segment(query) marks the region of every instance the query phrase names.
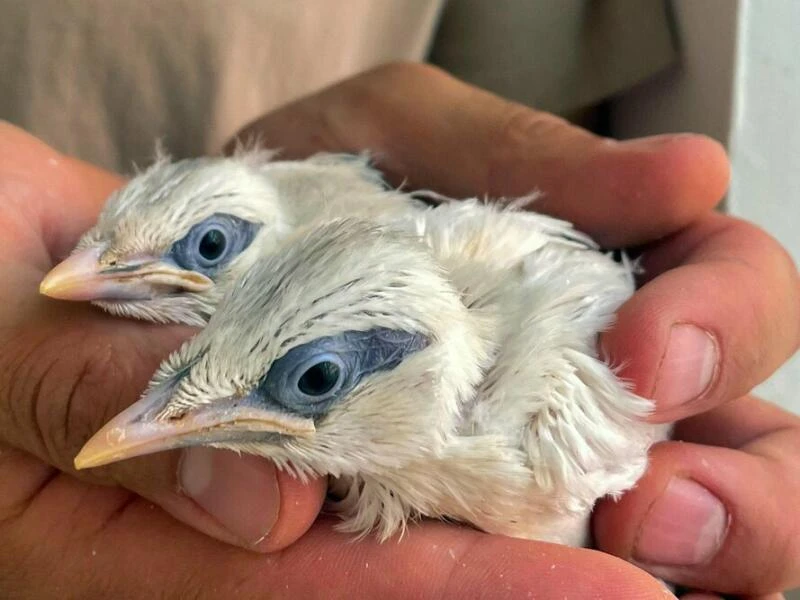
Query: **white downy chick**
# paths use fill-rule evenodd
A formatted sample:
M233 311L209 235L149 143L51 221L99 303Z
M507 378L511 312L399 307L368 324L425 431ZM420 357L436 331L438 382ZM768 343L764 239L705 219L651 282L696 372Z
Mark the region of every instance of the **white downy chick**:
M596 353L597 334L611 323L615 311L634 291L630 264L615 262L567 224L547 217L466 202L446 205L397 221L391 228L352 218L315 225L290 237L274 254L263 256L223 300L207 327L163 363L141 400L113 419L86 444L74 461L78 468L87 468L161 450L202 444L265 456L298 476L331 475L341 500L335 504L344 530L361 533L376 529L382 540L403 529L409 521L423 516L458 520L492 533L584 546L589 538L589 515L597 498L627 491L645 471L648 446L666 430L642 421L652 404L630 392Z
M197 158L173 162L161 155L154 164L108 198L96 225L81 238L72 255L53 269L43 280L39 289L45 295L66 300L89 301L116 315L152 321L204 325L228 286L248 269L256 257L270 251L294 230L313 221L356 214L369 219L390 218L419 206L411 197L385 188L379 172L371 168L365 157L341 154L320 154L303 161L271 161L272 153L265 151L241 151L229 158Z

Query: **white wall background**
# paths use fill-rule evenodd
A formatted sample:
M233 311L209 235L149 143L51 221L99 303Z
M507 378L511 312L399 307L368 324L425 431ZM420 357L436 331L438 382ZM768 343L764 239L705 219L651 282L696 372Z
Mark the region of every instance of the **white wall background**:
M738 31L738 65L736 72L730 150L734 160L734 172L729 204L731 212L759 224L776 237L790 251L796 262L800 262L800 3L796 0L749 0L743 2ZM800 353L757 391L800 414Z
M725 206L728 211L758 224L778 239L800 264L800 0L672 0L684 58L681 66L639 87L618 102L614 114L615 132L624 137L672 131L687 130L707 133L728 146L733 168L733 180ZM756 392L800 414L800 358L799 353Z

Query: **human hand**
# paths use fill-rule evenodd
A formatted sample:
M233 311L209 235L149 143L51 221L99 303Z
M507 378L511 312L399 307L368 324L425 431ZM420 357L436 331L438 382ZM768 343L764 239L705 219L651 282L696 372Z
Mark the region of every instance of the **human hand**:
M606 246L643 246L644 285L620 311L617 325L602 338L602 348L641 395L656 399L654 422L678 421L674 441L655 446L648 475L619 503L602 501L595 515L595 532L599 548L638 562L657 575L680 584L727 593L763 594L800 584L800 523L791 518L800 488L800 469L795 458L800 447L800 418L745 394L769 375L796 350L800 339L800 285L795 265L776 242L753 225L709 211L721 198L728 184L728 163L720 146L698 135L670 135L618 143L593 136L552 116L512 104L419 64L381 68L278 110L245 128L242 140L256 133L268 147L283 147L285 156L299 158L320 150L372 150L380 167L397 183L407 179L410 188L428 188L453 196L519 197L537 188L545 193L534 209L570 220ZM699 500L708 500L705 515ZM662 495L671 480L670 495Z
M132 401L160 357L186 335L186 330L115 321L87 308L63 307L35 298L35 285L53 256L60 256L93 219L102 197L115 182L74 162L57 178L42 176L50 156L40 146L38 162L28 157L22 161L28 208L44 227L30 231L30 215L11 220L14 235L39 247L37 263L31 264L31 254L9 245L3 266L20 298L8 303L12 321L2 329L19 361L1 370L21 382L0 397L0 411L16 414L9 426L0 416L0 438L37 456L43 463L15 450L2 454L17 461L0 467L3 481L16 495L2 524L11 524L14 535L0 566L27 557L16 578L68 589L123 591L153 589L167 595L203 589L210 596L237 590L244 596L270 591L290 595L375 594L428 595L512 595L531 590L539 598L552 596L661 597L661 590L641 571L601 553L490 536L458 527L427 523L413 529L401 544L377 544L370 538L353 545L331 531L329 521L318 522L298 543L269 559L221 545L174 523L161 511L125 492L94 487L72 478L71 459L78 447L104 420ZM677 230L701 217L719 198L727 180L725 157L715 145L695 136L618 145L601 142L558 121L502 102L423 67L391 67L346 83L273 114L257 125L269 145L283 145L289 155L300 156L319 150L378 149L384 167L415 184L454 195L520 195L536 185L549 194L538 208L570 219L608 245L641 243ZM278 486L265 484L270 467L263 461L246 459L247 471L220 452L202 450L183 465L199 466L210 457L221 465L207 486L183 484L185 493L177 492L177 455L140 458L96 472L93 481L118 482L200 530L227 541L248 545L265 526L241 515L278 514L270 534L255 549L266 551L283 547L301 534L316 512L322 487L304 488L279 475ZM45 569L56 561L44 538L70 550L68 574ZM52 512L65 528L60 537L36 524L41 511ZM82 342L63 355L65 318ZM762 372L783 360L786 349L770 347ZM87 360L92 345L104 348L107 368ZM31 322L45 311L51 324L45 332ZM56 482L70 494L46 502ZM44 464L56 464L66 473L42 485L54 472ZM720 328L727 341L732 330L741 338L735 321ZM56 393L65 381L78 381L74 392ZM80 520L57 518L63 506ZM609 334L608 351L624 347ZM73 213L69 220L58 217L66 204ZM639 374L655 373L657 365L644 365ZM786 324L794 317L778 304ZM61 203L46 202L48 192ZM795 293L783 289L783 300ZM22 198L16 185L11 196Z
M71 463L80 446L109 418L134 401L161 359L192 332L188 328L157 326L114 318L90 307L41 298L36 291L44 273L71 249L77 237L92 224L106 195L121 182L118 178L59 154L18 129L0 123L0 280L4 282L0 312L0 516L0 596L18 598L166 597L171 598L285 597L290 598L524 597L528 592L541 599L562 596L633 598L664 597L658 583L643 572L617 558L599 552L487 535L468 528L430 522L410 529L403 541L380 544L372 536L354 544L351 535L335 533L331 519L316 519L324 494L324 481L302 485L264 460L205 448L147 456L85 472L75 472Z

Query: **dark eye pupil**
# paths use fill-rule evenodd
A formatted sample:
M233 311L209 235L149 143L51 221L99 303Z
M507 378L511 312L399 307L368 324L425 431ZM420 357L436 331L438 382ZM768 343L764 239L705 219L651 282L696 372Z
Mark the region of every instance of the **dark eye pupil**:
M298 388L304 394L311 396L319 396L329 392L335 387L339 380L340 374L340 367L331 361L323 361L309 368L300 378L298 382Z
M218 229L212 229L202 236L199 246L199 254L205 259L211 261L218 259L224 252L226 248L227 242L225 235Z

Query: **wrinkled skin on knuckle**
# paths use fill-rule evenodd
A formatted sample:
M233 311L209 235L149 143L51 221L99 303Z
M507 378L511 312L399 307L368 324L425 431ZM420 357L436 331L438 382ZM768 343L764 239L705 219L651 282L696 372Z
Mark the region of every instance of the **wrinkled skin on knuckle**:
M504 101L503 109L498 113L496 125L490 146L495 152L491 157L497 160L520 154L522 150L529 148L532 140L545 139L552 143L564 138L560 134L569 124L566 120L551 114L533 110L523 105Z
M114 336L95 336L90 328L74 328L55 335L36 335L29 331L19 337L11 347L12 358L2 371L2 402L6 404L13 436L17 445L62 470L71 471L73 458L83 444L99 427L137 397L141 383L135 386L137 357L130 352L123 354Z
M528 170L533 156L540 165L542 172L546 172L550 162L555 173L562 168L560 155L564 152L558 145L572 143L574 129L563 118L498 98L495 105L494 117L487 135L485 162L486 166L485 187L488 191L513 188L510 193L525 194L532 192L532 183L527 176L523 176ZM588 147L594 138L587 134L583 143Z

